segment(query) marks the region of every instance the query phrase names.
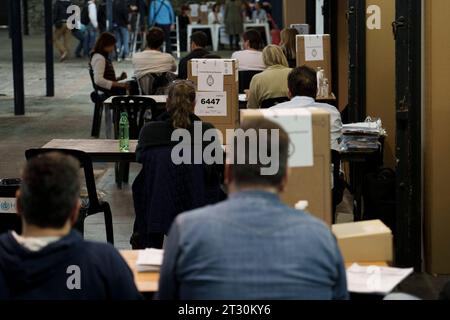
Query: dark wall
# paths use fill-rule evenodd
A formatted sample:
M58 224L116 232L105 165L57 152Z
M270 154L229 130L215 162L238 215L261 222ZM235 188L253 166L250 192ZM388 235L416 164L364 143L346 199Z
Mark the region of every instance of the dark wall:
M272 13L276 23L277 23L278 27L283 28L283 1L281 0L271 0L267 2L270 2L272 6Z

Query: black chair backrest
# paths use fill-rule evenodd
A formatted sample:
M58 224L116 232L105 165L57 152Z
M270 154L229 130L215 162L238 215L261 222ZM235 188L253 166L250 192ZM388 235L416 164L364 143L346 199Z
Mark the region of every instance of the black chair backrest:
M89 207L94 210L100 207L100 204L98 199L96 186L92 161L89 155L82 151L77 150L61 149L30 149L25 152L26 159L29 160L38 156L49 153L56 152L71 156L78 160L80 164L80 168L83 168L89 200Z
M176 75L170 72L166 72L162 73L149 73L145 75L140 77L137 81L142 95L165 95L168 87L171 83L177 79Z
M261 109L267 109L279 104L282 103L289 101L289 98L287 97L279 97L277 98L273 98L264 100L261 104Z
M164 111L158 109L157 102L153 99L148 97L134 96L119 96L112 99L114 125L115 137L117 140L119 137L119 125L121 113L125 112L128 114L129 128L129 133L130 139L138 139L140 132L146 121L150 121L155 119ZM151 115L147 112L147 111L151 111Z
M263 71L250 70L248 71L239 71L239 93L243 93L250 88L250 83L254 76L262 72Z
M21 232L21 220L20 216L16 213L0 213L0 234L11 230L16 231L19 235ZM0 198L13 199L16 197L16 193L20 186L20 184L6 185L0 182ZM2 206L7 204L7 202L0 204ZM6 211L9 212L9 210Z

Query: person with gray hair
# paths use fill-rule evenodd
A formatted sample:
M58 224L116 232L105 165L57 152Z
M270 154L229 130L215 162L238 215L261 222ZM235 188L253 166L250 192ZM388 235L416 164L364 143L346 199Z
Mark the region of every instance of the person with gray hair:
M259 300L344 299L348 299L345 268L336 240L326 225L306 212L294 210L281 202L280 195L286 188L288 177L288 159L289 139L287 133L278 125L266 119L246 121L235 136L234 143L227 152L228 159L225 171L225 179L229 193L229 200L179 215L173 224L166 243L164 261L161 271L159 300ZM261 158L254 161L254 155L266 154L271 160L270 164ZM265 171L274 164L279 169L269 174Z

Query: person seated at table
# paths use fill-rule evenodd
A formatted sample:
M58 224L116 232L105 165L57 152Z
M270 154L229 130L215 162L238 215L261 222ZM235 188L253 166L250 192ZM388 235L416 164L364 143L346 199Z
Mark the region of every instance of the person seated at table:
M127 75L124 71L119 78L116 75L115 70L112 62L110 56L115 50L116 39L114 35L108 32L106 32L101 34L97 41L91 54L90 65L93 71L94 77L94 82L98 89L110 96L122 95L126 95L127 91L130 87L128 83L121 83L120 81L127 79Z
M201 31L197 31L192 34L191 39L191 52L185 57L180 60L178 71L178 78L185 81L188 77L188 62L193 59L198 59L202 58L207 55L211 53L205 49L208 43L208 37L205 33Z
M288 96L287 78L292 69L288 67L288 62L281 48L275 45L268 45L263 51L263 60L266 70L259 74L255 75L252 79L248 93L248 108L260 108L263 101L274 98L280 98Z
M224 24L223 15L221 12L221 8L220 4L216 3L215 3L212 8L212 11L209 13L208 18L208 23L209 25L218 24Z
M252 18L253 22L258 22L260 23L267 22L268 18L266 10L263 8L261 3L260 2L256 2L255 4L255 8L252 14Z
M280 44L286 57L288 61L289 67L294 68L296 67L297 63L296 38L298 34L299 34L297 29L293 28L287 28L282 30L281 35L281 44Z
M263 71L266 67L264 64L261 50L262 46L262 39L260 34L257 30L251 29L243 33L243 38L244 42L243 44L244 50L235 52L233 53L232 58L238 60L239 64L239 71Z
M20 189L17 193L17 209L22 221L23 228L21 236L14 232L7 233L0 236L0 299L51 300L55 299L70 300L92 300L107 299L120 300L141 298L134 283L133 274L117 250L110 245L85 241L80 234L72 229L78 218L80 206L80 179L79 175L80 165L74 158L57 153L50 153L31 159L25 166Z
M157 73L176 72L177 68L177 64L175 58L170 54L161 52L161 48L164 43L165 38L164 31L157 27L152 27L146 34L147 47L144 51L133 54L132 62L135 74L138 79L143 76L150 73Z
M220 140L213 125L204 122L194 114L196 102L196 87L192 82L185 80L180 80L175 82L169 87L165 113L154 121L145 125L141 131L136 151L138 163L142 163L142 169L132 186L136 215L133 235L131 239L133 249L152 248L162 248L164 235L167 234L174 218L182 212L220 201L225 197L220 187L223 174L223 167L220 163L208 164L201 158L194 163L188 155L190 163L183 162L175 164L172 151L181 144L186 148L192 157L199 150L202 157L204 149L211 143L209 141L198 144L195 141L203 141L203 135L209 132L217 149L221 151L216 157L224 158ZM179 134L183 135L183 141L179 142L179 137L174 141L172 137ZM188 135L189 141L184 140L185 135ZM201 133L201 138L195 135ZM201 150L194 148L199 146ZM178 151L177 156L182 152Z
M279 195L285 191L288 179L289 136L280 126L267 119L245 121L241 127L245 131L256 130L254 144L245 144L234 139L233 153L229 153L225 171L225 179L230 195L226 201L179 215L173 224L165 245L165 252L161 273L158 299L165 300L258 300L347 299L346 273L343 260L335 238L326 224L306 212L296 210L282 203ZM257 154L258 146L269 154L274 154L276 149L278 170L272 175L263 174L261 169L269 169L273 164L263 164L261 160L252 161L252 152Z
M317 93L317 74L312 68L305 66L299 67L292 70L288 77L288 85L289 91L288 96L290 100L289 102L281 103L271 108L274 109L284 109L307 108L312 107L324 110L330 113L331 146L333 150L339 151L339 145L342 134L342 130L343 126L340 112L334 106L324 103L317 103L315 100Z

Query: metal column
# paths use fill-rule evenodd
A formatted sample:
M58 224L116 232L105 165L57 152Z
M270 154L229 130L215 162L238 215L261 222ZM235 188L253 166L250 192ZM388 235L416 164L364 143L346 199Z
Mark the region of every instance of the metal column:
M53 41L53 30L52 7L52 0L44 0L45 18L45 41L46 63L46 94L48 97L52 97L55 95L54 90L54 64Z
M11 0L9 2L10 15L9 28L12 41L13 78L14 88L14 109L15 115L25 115L24 86L23 56L22 22L21 7L21 1Z

